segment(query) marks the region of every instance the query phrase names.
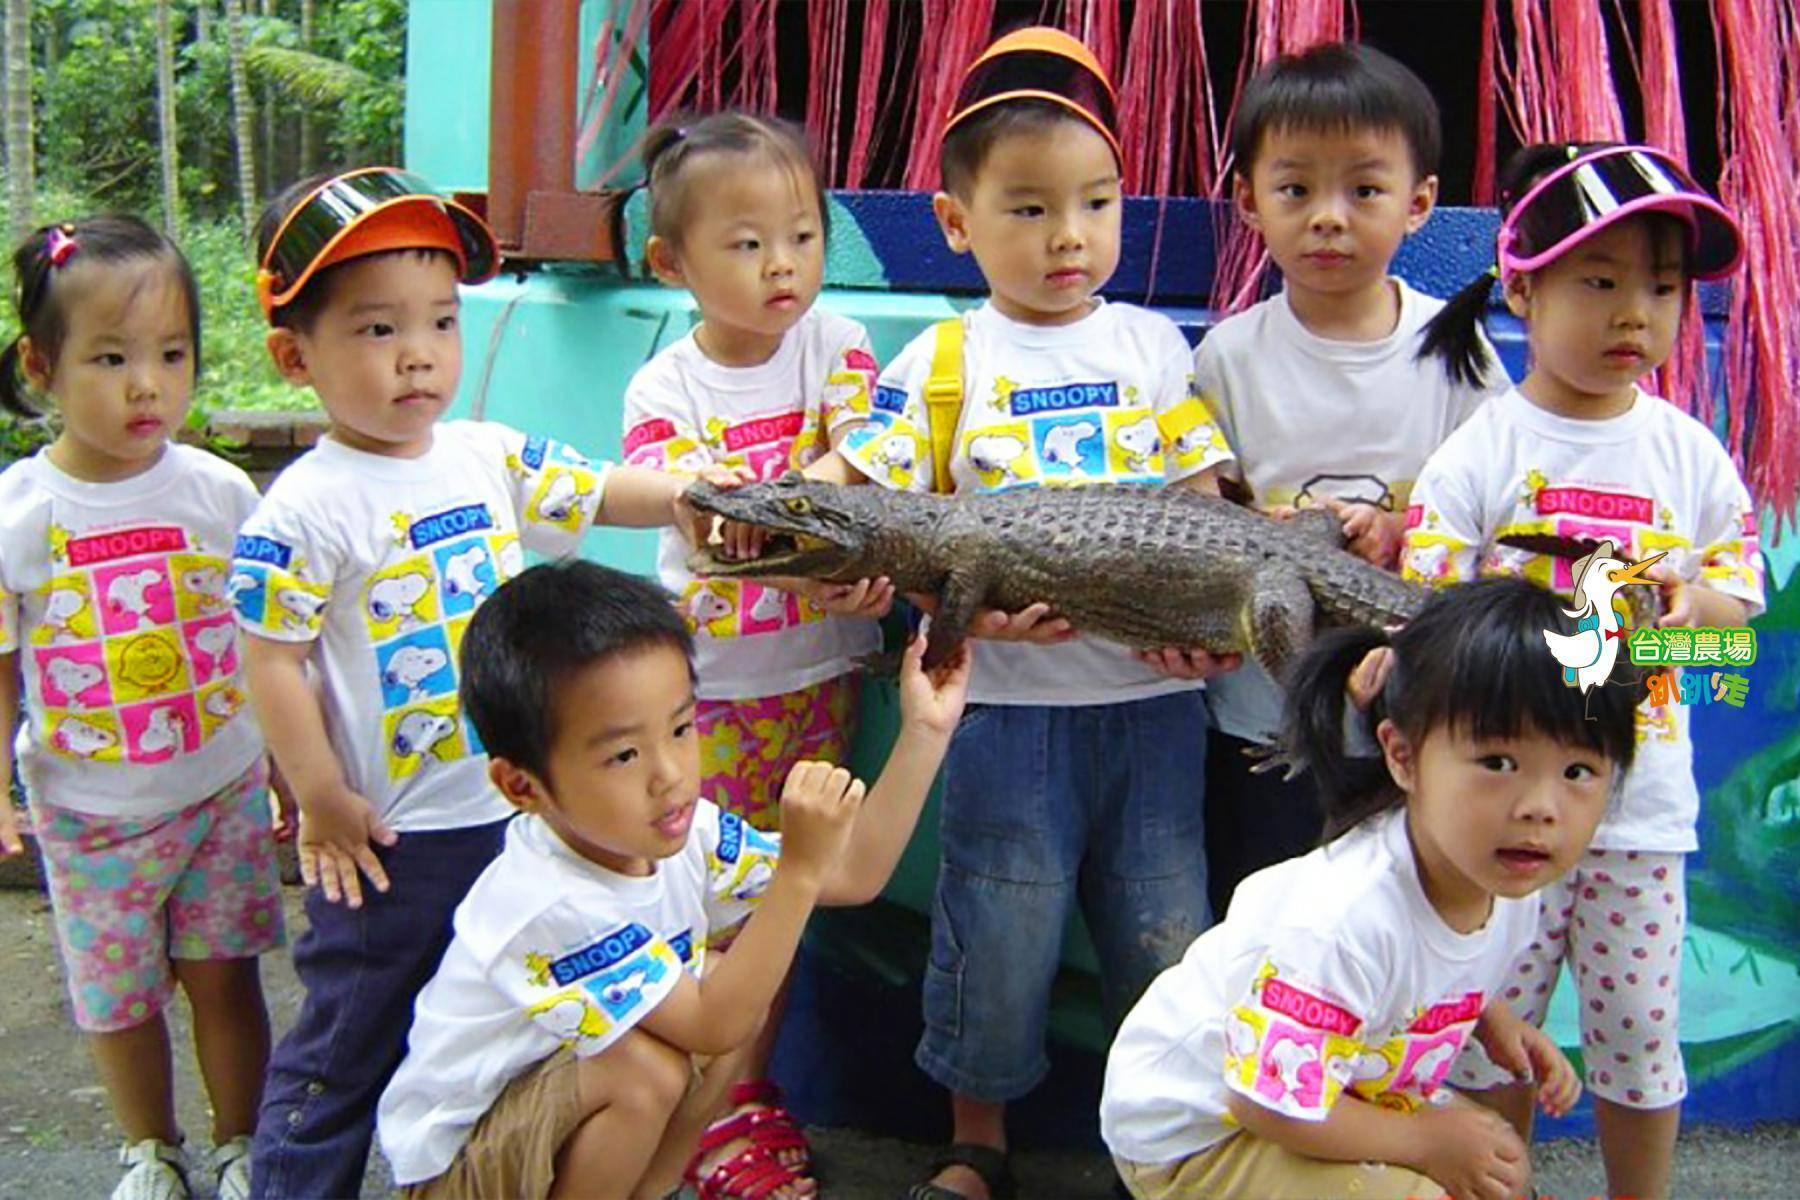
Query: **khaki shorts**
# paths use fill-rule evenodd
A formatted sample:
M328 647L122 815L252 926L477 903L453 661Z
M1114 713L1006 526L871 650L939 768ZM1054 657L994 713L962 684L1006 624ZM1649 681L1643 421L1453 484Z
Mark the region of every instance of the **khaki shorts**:
M1276 1144L1241 1131L1202 1152L1168 1164L1144 1165L1115 1157L1115 1164L1130 1193L1139 1200L1316 1200L1329 1197L1370 1200L1440 1200L1446 1193L1430 1178L1404 1167L1384 1164L1335 1162L1297 1155Z
M579 1063L571 1051L564 1047L509 1083L477 1124L449 1168L438 1176L402 1189L407 1200L518 1200L547 1197L554 1179L556 1154L584 1119L579 1091Z

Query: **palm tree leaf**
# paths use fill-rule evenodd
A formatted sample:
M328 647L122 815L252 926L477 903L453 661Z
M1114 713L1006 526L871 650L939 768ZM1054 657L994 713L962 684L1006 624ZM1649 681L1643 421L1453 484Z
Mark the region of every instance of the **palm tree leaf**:
M269 45L246 47L244 58L247 71L257 82L272 86L307 107L323 108L341 104L357 93L380 85L380 81L353 66L332 58L293 48Z

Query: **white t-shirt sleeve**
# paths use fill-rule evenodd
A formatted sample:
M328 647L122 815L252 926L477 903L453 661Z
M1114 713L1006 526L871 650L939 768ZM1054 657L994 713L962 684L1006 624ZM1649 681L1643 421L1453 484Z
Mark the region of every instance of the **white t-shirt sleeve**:
M240 627L249 634L280 642L309 642L318 639L340 572L346 561L346 551L316 514L305 512L276 495L263 499L242 526L235 543L227 589Z
M1486 528L1479 463L1469 454L1479 440L1467 426L1451 438L1427 461L1412 489L1406 521L1406 531L1401 553L1402 577L1436 586L1475 580L1486 539Z
M696 832L705 851L707 882L705 906L709 939L742 923L760 900L773 880L780 856L780 835L759 831L737 816L704 802L695 811Z
M552 905L520 930L488 969L490 982L533 1026L584 1057L603 1051L641 1021L674 990L684 971L674 948L639 921L607 919L606 914L586 911L565 900ZM541 952L544 946L575 946L574 950L550 959Z
M606 470L564 443L537 435L527 435L504 425L484 422L467 424L470 436L487 442L503 459L523 545L549 558L566 557L575 554L587 529L593 524L602 504Z
M1282 1116L1312 1121L1324 1121L1368 1049L1364 1041L1380 995L1375 982L1381 975L1343 946L1312 936L1301 936L1271 949L1246 990L1224 1019L1224 1080L1228 1089Z
M693 405L678 384L678 369L664 360L667 350L635 373L627 387L624 399L622 449L625 464L660 470L695 472L715 461L699 426Z
M929 424L924 396L936 334L935 325L914 339L880 374L870 401L868 419L847 432L840 448L848 460L873 481L895 490L933 491L933 466Z
M830 444L835 446L849 429L869 420L872 399L880 372L865 326L858 322L846 321L843 325L847 336L830 354L831 365L819 400L818 419Z
M1746 604L1748 620L1766 609L1764 565L1759 542L1755 508L1747 490L1723 448L1711 439L1702 453L1708 470L1703 481L1693 543L1699 556L1699 582Z
M0 558L0 654L15 653L20 647L22 639L19 629L19 608L18 597L7 585L5 580L6 563Z
M1199 379L1197 358L1171 323L1159 366L1160 387L1154 401L1157 423L1165 445L1164 460L1166 480L1172 483L1191 477L1217 464L1230 462L1234 456L1213 411L1205 400Z

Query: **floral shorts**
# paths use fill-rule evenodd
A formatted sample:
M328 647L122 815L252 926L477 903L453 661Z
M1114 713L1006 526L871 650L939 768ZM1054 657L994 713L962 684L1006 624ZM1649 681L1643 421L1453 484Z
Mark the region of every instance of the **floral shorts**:
M1686 919L1684 855L1679 853L1591 849L1566 878L1541 890L1540 931L1496 994L1526 1020L1541 1026L1563 961L1568 960L1580 1003L1581 1043L1588 1090L1625 1108L1656 1109L1680 1102L1688 1091L1678 1033L1680 969ZM1459 1058L1450 1081L1459 1087L1483 1089L1512 1081L1509 1074L1492 1065L1473 1040Z
M266 763L260 762L214 795L176 812L144 818L115 818L78 813L32 799L31 806L46 873L77 1026L88 1032L111 1032L133 1027L158 1014L174 989L170 959L217 960L257 956L284 944L283 913L268 794Z
M847 674L787 693L745 700L699 700L696 719L702 747L702 795L763 831L778 830L781 788L789 771L798 760L813 759L842 763L847 755L860 676Z

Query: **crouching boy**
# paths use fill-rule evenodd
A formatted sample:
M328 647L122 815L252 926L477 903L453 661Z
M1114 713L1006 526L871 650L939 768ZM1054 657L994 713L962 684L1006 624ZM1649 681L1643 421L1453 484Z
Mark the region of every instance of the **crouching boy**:
M735 1062L763 1021L815 904L863 904L883 888L911 832L963 706L968 656L930 677L921 669L923 641L908 648L901 679L902 732L870 795L843 768L803 761L786 777L780 835L760 833L701 798L690 637L668 597L648 582L584 561L532 567L500 589L473 617L462 650L462 701L490 758L490 778L521 814L507 829L505 847L456 911L454 941L417 1003L407 1056L381 1100L378 1132L397 1179L411 1197L662 1196L672 1189L727 1092ZM702 1198L752 1193L783 1151L728 1131L702 1153L693 1182ZM735 930L729 953L708 953L709 942Z

